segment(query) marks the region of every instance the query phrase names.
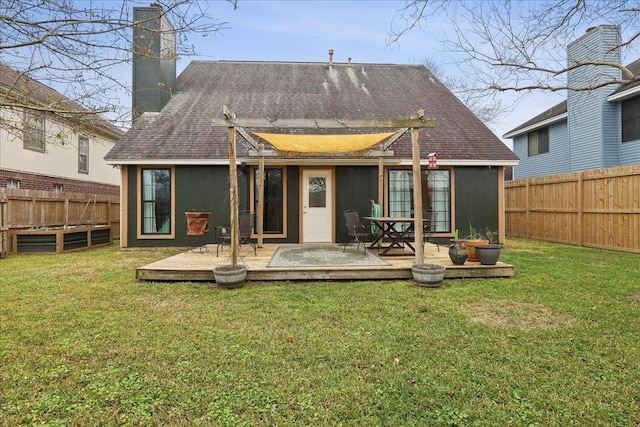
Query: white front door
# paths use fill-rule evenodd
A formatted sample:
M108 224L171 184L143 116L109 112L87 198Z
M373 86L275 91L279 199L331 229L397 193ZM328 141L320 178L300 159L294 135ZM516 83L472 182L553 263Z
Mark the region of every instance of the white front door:
M332 175L332 171L328 169L304 169L302 175L303 184L302 189L303 194L302 237L303 243L332 243L332 217L333 209L332 204L333 198Z

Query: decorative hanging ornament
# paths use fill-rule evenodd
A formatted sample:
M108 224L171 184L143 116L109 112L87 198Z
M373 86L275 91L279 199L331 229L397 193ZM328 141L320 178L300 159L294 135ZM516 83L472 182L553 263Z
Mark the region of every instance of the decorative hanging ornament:
M428 162L429 160L428 167L430 169L435 169L438 167L437 164L437 154L434 152L428 154Z

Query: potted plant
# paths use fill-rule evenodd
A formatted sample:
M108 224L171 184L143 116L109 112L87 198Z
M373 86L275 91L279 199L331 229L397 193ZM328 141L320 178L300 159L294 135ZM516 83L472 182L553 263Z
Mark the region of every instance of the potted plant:
M467 260L470 261L478 262L479 260L476 253L476 246L481 245L485 245L489 244L489 241L483 237L481 232L472 226L471 222L469 225L469 234L466 239L465 242L468 253L468 257Z
M485 245L478 245L475 247L479 260L482 265L495 265L499 258L501 250L501 245L493 243L497 236L497 231L494 232L487 229L485 234L489 240L489 244Z
M226 265L222 265L214 267L213 271L216 282L219 286L228 289L239 288L243 286L246 279L247 270L246 266L238 264L235 265L230 264Z
M426 263L421 263L417 264L414 264L411 269L414 281L419 285L425 287L439 287L441 284L444 278L446 267L440 264Z
M466 260L467 260L468 254L465 241L464 239L459 239L458 232L458 228L454 232L454 238L450 240L451 244L449 248L449 255L451 262L455 265L463 265Z

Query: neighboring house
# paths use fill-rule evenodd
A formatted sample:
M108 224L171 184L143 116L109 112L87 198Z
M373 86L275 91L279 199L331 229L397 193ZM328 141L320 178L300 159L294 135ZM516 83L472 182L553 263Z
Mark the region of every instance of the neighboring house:
M506 133L503 137L513 139L514 152L521 158L519 165L513 170L515 179L640 163L640 81L621 86L608 85L589 91L569 91L566 100ZM620 64L620 32L617 26L605 25L591 29L567 47L569 62L599 61ZM616 67L595 65L571 70L568 74L568 86L596 85L600 82L611 80L611 75L621 79L621 71ZM640 72L640 59L626 66L636 75Z
M277 119L407 119L423 107L427 118L435 118L436 126L419 130L422 164L422 208L432 211L436 238L448 241L457 227L464 236L471 221L477 228L499 230L504 239L503 169L517 164L518 157L481 122L423 65L333 63L332 52L328 62L276 62L192 61L174 82L134 82L134 86L170 90L173 95L165 105L139 116L133 126L105 158L107 163L122 167L121 246L187 246L185 211L211 211L209 242L214 240L214 226L229 224L229 147L227 127L213 126L222 119L225 105L236 114L237 120L256 119L270 125L238 127L237 156L240 210L257 211L257 174L260 157L259 144L265 144L264 235L265 243L343 242L348 239L343 211L354 208L362 217L371 213L371 199L381 204L384 216L411 216L413 207L411 130L400 137L377 135L399 129L348 129L320 128L278 129ZM438 154L438 169L428 169L427 153ZM135 80L164 75L168 73L134 73ZM134 57L134 70L138 60L148 64L148 58ZM145 110L134 103L134 109L140 114Z
M104 157L124 134L123 131L97 116L93 116L85 109L56 91L28 77L5 65L0 64L0 187L104 195L119 195L120 174L117 169L105 163ZM81 114L84 120L78 120Z

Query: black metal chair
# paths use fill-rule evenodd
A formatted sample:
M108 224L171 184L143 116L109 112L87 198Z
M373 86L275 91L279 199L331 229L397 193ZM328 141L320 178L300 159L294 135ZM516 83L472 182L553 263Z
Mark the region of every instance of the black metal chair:
M357 249L358 251L361 243L366 254L366 242L369 242L373 240L373 234L360 221L358 212L354 210L345 210L344 214L349 237L354 239L351 241L347 241L344 246L343 253L349 243L357 243Z
M257 256L257 244L252 240L252 235L255 219L255 214L248 211L243 211L239 213L239 234L238 238L240 247L244 244L250 244L254 251L254 256ZM225 245L230 246L231 242L231 231L230 227L216 227L219 232L217 237L218 243L216 251L216 256L219 256L219 251L222 246L222 249Z

